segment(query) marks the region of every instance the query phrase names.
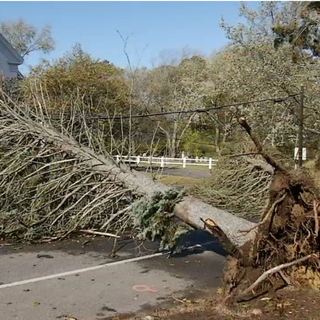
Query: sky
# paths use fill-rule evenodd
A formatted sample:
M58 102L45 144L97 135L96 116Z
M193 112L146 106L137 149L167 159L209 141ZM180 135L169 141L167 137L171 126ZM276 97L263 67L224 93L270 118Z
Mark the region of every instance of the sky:
M124 38L129 37L127 44L127 50L132 66L151 66L159 61L159 56L161 52L168 56L171 51L177 52L187 46L193 50L199 51L206 55L224 46L227 42L223 31L218 27L222 15L227 22L234 24L240 21L238 10L240 2L236 1L198 2L115 2L12 2L6 2L0 1L0 22L9 21L15 21L21 19L40 28L48 24L52 26L52 33L56 43L56 49L51 53L47 55L32 54L25 62L26 65L34 65L38 63L40 58L54 59L60 57L77 43L81 44L83 49L94 57L103 60L107 60L120 67L127 67L128 63L124 51L124 44L116 30L122 34Z

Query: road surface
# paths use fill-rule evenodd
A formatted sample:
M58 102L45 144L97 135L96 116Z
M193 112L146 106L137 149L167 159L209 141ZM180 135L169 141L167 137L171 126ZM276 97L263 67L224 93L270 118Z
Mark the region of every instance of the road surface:
M163 176L164 175L168 175L184 177L188 177L196 179L206 179L210 178L211 174L209 169L205 170L200 169L184 168L173 168L175 167L169 168L171 167L159 168L153 167L153 169L152 169L154 173L161 172ZM144 172L148 169L144 167L137 167L139 168L134 168L135 170ZM150 172L149 168L147 172Z
M110 257L112 242L106 239L99 239L85 245L87 238L47 245L13 247L0 245L0 320L46 320L67 319L88 320L104 320L113 316L127 314L147 314L152 308L171 305L175 302L174 297L178 299L201 296L219 286L225 257L223 251L216 242L199 231L183 240L185 246L193 246L197 243L207 244L201 248L197 247L184 251L178 256L171 258L156 252L156 246L151 244L143 250L142 254L138 254L135 244L130 243L118 252L118 256L115 260Z

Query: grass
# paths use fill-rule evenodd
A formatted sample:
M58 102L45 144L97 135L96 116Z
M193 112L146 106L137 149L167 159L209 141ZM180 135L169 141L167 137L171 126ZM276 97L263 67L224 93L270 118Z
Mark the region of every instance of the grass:
M165 175L160 175L156 174L155 177L156 179L161 181L161 183L171 186L176 187L183 187L192 185L197 184L201 181L200 179L196 179L194 178L181 176ZM147 173L147 175L151 176L151 173Z
M160 179L161 182L167 185L169 185L179 187L179 186L182 187L191 185L199 183L201 180L193 178L188 177L174 176L161 176Z

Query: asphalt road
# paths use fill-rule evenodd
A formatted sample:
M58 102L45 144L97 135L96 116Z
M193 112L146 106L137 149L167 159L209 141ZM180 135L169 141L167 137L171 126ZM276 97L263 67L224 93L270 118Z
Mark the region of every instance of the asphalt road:
M82 238L78 240L47 245L14 247L0 246L0 320L51 320L55 319L104 320L115 315L130 314L146 314L153 308L172 305L176 302L174 298L180 299L201 296L219 286L225 257L223 251L215 240L197 231L183 240L183 245L192 246L198 243L212 243L184 251L180 255L170 258L156 252L156 246L151 244L139 254L135 244L130 242L118 252L118 256L115 260L110 257L112 242L105 239L99 239L85 245L86 239Z
M153 167L151 172L158 173L162 173L162 175L169 175L183 177L188 177L196 179L206 179L210 178L211 174L209 169L207 170L202 170L189 168L185 168L167 167L161 168ZM133 169L144 172L150 172L150 170L145 167L138 167Z

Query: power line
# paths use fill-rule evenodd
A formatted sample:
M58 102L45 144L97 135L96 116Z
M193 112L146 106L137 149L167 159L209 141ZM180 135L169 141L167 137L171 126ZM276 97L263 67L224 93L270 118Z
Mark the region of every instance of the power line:
M269 98L258 100L236 103L224 105L201 109L186 110L161 112L148 114L134 115L127 115L111 117L110 116L106 117L102 116L96 117L90 117L85 119L92 120L120 120L127 119L144 118L148 117L161 116L175 114L182 114L201 113L205 113L211 111L219 110L232 107L236 107L238 106L265 102L272 101L276 103L284 102L285 101L291 97L295 97L301 95L299 94L291 94L293 95L289 95L285 98Z

